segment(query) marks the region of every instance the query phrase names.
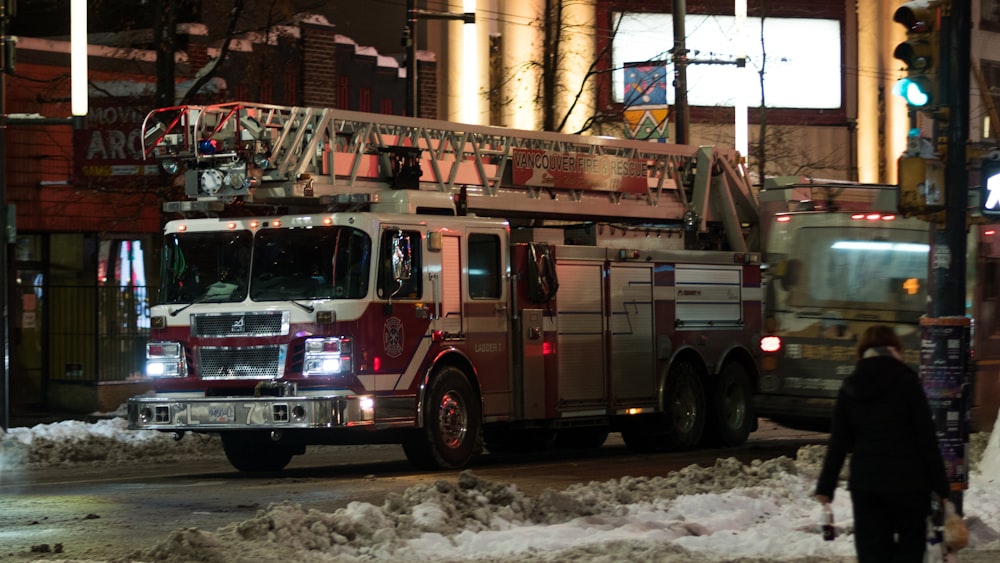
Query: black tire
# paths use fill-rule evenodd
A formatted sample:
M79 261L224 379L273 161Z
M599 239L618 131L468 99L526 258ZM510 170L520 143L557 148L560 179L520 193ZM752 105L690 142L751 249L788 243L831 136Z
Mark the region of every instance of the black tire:
M737 362L731 362L723 368L709 398L709 429L706 435L713 445L720 445L726 447L736 446L745 443L753 427L755 417L752 406L752 388L745 367Z
M672 367L667 377L663 400L665 412L653 415L640 415L631 419L622 429L622 438L628 448L639 453L689 449L696 446L701 439L705 427L706 417L706 406L704 389L698 370L689 364L682 363Z
M402 442L403 448L408 459L417 467L429 469L454 469L464 467L482 449L482 433L481 404L466 375L458 367L444 366L436 371L429 384L422 409L423 427L416 430Z
M702 437L706 421L706 404L704 386L697 370L689 364L680 363L674 366L668 375L664 395L664 408L666 416L667 448L677 450L691 449L696 446Z
M274 441L265 433L245 433L223 432L221 435L223 448L227 458L234 468L242 472L257 472L280 471L286 467L294 455L294 451L290 446Z

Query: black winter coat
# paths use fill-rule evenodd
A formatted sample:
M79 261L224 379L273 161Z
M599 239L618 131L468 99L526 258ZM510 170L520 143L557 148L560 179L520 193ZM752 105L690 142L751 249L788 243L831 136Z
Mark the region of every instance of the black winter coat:
M815 493L833 498L845 456L851 453L848 488L856 491L901 492L933 491L946 499L949 489L943 458L938 447L935 427L928 401L916 373L896 357L880 355L861 359L852 374L844 380L837 397L826 456Z

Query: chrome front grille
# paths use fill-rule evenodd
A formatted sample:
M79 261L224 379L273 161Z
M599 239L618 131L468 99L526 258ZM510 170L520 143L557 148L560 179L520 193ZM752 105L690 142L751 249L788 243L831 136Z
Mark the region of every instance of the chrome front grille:
M264 311L260 312L205 314L192 315L191 322L191 331L193 337L221 337L276 336L287 335L289 330L290 315L288 311Z
M199 347L197 353L198 368L201 379L274 379L281 376L286 352L286 345L267 345L250 347Z

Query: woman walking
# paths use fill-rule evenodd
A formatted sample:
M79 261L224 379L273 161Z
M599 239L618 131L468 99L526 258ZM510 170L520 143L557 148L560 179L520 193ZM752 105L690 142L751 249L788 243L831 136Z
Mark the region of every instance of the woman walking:
M843 381L836 401L827 452L816 489L816 498L825 505L832 501L841 469L847 454L851 454L848 483L853 506L855 547L859 563L922 563L927 541L927 516L930 510L932 492L947 500L949 486L930 408L917 374L903 362L901 341L890 326L874 325L864 331L857 344L857 361L854 372Z

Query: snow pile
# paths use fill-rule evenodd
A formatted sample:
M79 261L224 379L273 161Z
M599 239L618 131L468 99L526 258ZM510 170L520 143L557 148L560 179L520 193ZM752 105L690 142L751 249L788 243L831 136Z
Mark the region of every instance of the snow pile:
M128 431L126 419L114 418L92 423L70 420L27 427L13 427L5 434L0 434L0 469L13 469L22 468L33 469L60 465L86 463L111 463L134 462L141 460L174 460L223 456L221 442L217 436L193 435L183 440L175 440L172 435L153 431Z
M525 495L513 485L486 481L465 470L454 484L446 481L412 487L401 494L390 494L381 506L356 502L330 514L287 502L272 505L253 518L208 533L195 529L181 529L149 549L130 556L143 561L226 563L244 560L278 561L294 552L297 559L311 561L564 561L579 560L600 561L592 556L613 550L607 561L620 561L623 556L664 561L711 561L740 551L740 531L749 521L766 528L772 515L784 512L782 505L790 506L799 540L813 544L817 553L837 557L851 555L854 546L848 540L831 547L820 541L813 507L802 507L800 500L809 496L812 479L799 475L795 462L785 457L746 465L732 458L717 460L714 467L704 468L693 465L663 477L627 477L601 483L576 484L562 491L549 490L534 498ZM744 545L745 554L772 560L774 542L787 542L788 530L782 525L770 545L756 550ZM697 545L699 537L721 536L732 538L713 549Z

